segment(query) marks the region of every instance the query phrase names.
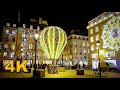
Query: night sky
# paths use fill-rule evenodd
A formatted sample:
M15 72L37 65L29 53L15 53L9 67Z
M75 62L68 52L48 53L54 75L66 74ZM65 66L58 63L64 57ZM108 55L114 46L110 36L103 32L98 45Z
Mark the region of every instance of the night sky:
M21 22L28 22L30 18L33 18L38 19L38 17L42 17L43 19L48 21L48 25L51 26L58 26L62 28L67 32L71 32L69 31L79 29L81 33L82 32L85 32L83 33L87 32L87 29L86 28L88 24L88 21L94 18L100 14L104 12L100 11L102 12L29 12L21 11ZM0 26L2 26L2 24L10 21L13 22L17 22L17 11L15 12L2 12L2 14L0 16Z
M41 2L40 3L34 2L36 3L21 2L21 3L17 1L15 5L15 2L12 4L7 3L9 4L5 5L8 7L6 10L2 10L0 13L0 37L2 32L2 27L3 23L12 22L16 23L17 21L17 15L19 9L21 13L21 22L26 23L28 22L30 18L37 19L39 18L37 17L42 17L44 21L45 20L48 21L48 25L51 26L58 26L65 30L67 34L69 34L71 30L75 30L79 29L81 33L85 33L83 34L87 35L87 30L86 28L88 24L89 23L87 22L96 17L104 12L119 11L119 3L117 2L115 3L114 4L112 0L104 0L104 2L101 0L94 0L94 3L90 4L90 3L85 1L84 3L78 2L79 3L75 2L75 3L69 1L69 3L67 2L61 3L55 2L58 4L51 3L53 4L46 4L49 2L45 3ZM115 0L114 0L114 2L117 1ZM3 7L1 8L3 9ZM12 6L12 10L11 8ZM115 9L117 10L114 10Z

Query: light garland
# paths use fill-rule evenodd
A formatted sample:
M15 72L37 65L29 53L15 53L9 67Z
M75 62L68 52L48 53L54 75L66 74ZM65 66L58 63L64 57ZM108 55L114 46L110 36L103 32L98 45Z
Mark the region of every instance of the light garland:
M102 35L103 41L103 48L111 48L109 49L118 51L120 47L120 16L113 16L115 17L111 17L113 18L107 22L106 25L103 26L103 31Z
M54 26L50 26L50 27L45 28L42 32L40 36L40 42L43 49L46 54L48 59L53 59L51 60L58 59L64 48L67 42L67 37L65 32L59 27Z
M29 41L29 37L32 38L34 38L34 35L36 30L32 30L25 28L25 25L22 29L22 27L16 27L18 28L13 27L13 28L8 25L10 25L8 22L7 26L9 27L6 27L5 31L6 29L4 37L2 43L3 41L3 45L7 44L5 43L9 41L10 40L11 41L14 36L14 38L18 36L15 36L18 34L16 33L21 33L22 35L21 51L21 55L23 59L27 59L31 56L29 55L32 55L31 57L33 58L34 56L34 52L32 52L32 54L31 53L31 51L27 49L27 48L29 44L28 41L29 43L28 39ZM7 48L5 50L8 54L9 56L7 57L11 57L11 56L15 58L17 57L16 53L13 54L13 51L11 49ZM37 46L38 44L38 47L40 47L40 43L38 42ZM8 38L8 40L8 41L5 40L7 40L6 38Z
M88 21L89 25L87 26L87 30L88 29L93 26L111 17L115 15L116 15L120 14L120 12L105 12L102 16L98 16L98 17L89 22Z

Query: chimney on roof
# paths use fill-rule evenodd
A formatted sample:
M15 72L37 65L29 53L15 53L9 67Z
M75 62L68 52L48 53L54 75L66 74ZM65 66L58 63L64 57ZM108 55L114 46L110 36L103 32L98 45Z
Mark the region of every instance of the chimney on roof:
M18 11L18 23L20 23L20 11Z

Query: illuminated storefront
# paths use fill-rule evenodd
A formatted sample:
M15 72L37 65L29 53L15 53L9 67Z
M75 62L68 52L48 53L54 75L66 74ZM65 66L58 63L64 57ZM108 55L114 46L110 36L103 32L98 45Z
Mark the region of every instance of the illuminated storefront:
M100 52L100 60L103 61L108 59L109 58L113 58L118 61L120 62L120 55L119 57L120 51L120 12L104 12L104 13L100 15L88 22L89 25L87 27L88 30L89 50L91 53L89 53L90 62L90 66L94 60L98 60L98 46L96 44L97 41L100 41L100 45L99 50L103 52Z

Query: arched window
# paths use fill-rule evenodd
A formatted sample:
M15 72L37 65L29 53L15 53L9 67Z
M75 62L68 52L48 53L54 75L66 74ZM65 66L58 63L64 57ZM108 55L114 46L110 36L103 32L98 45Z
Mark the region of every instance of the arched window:
M83 40L86 40L84 38L83 36Z
M74 36L74 39L76 39L76 36Z

